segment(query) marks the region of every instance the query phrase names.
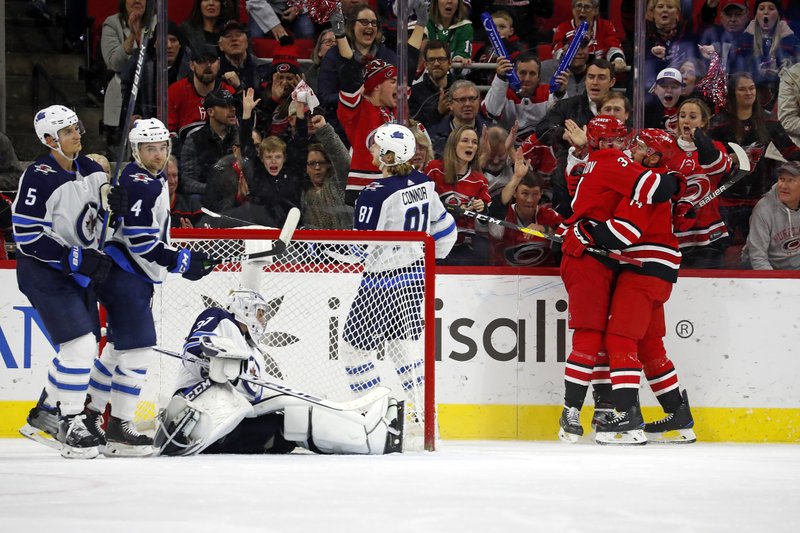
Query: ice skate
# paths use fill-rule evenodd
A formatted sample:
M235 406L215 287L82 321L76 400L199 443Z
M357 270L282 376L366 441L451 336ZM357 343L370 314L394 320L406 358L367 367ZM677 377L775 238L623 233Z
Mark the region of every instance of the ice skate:
M562 411L562 414L560 420L560 429L558 435L561 440L571 444L576 443L583 434L584 431L580 423L580 411L578 408L565 406Z
M106 445L105 432L102 427L103 423L103 414L88 408L84 410L86 428L93 436L97 438L100 443L99 446Z
M99 439L89 431L86 425L86 418L84 414L79 414L62 418L59 429L59 440L62 445L61 450L61 454L63 458L92 459L99 455L98 447L101 443Z
M56 450L61 450L62 445L58 440L59 425L61 420L60 410L58 406L53 407L46 404L47 394L44 389L36 405L30 411L28 416L26 425L19 429L21 435Z
M675 412L668 414L660 420L645 424L644 430L648 440L658 443L687 444L696 442L696 436L693 430L694 421L691 413L686 390L682 392L682 402Z
M614 412L614 406L613 401L602 396L593 391L594 406L594 410L591 427L596 430L597 426L603 424L607 419L613 418Z
M132 421L125 421L111 415L108 421L107 429L105 435L106 443L102 451L104 455L111 457L146 457L154 454L153 439L139 432L135 427Z
M621 412L615 410L612 418L606 420L597 426L595 439L598 444L607 445L643 445L647 444L647 439L644 433L644 422L639 405L633 405L629 410Z

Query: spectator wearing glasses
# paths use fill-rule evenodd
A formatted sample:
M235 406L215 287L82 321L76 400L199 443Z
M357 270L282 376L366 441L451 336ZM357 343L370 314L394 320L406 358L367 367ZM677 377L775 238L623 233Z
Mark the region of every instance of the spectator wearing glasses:
M301 208L306 226L317 229L353 229L353 209L345 204L345 187L351 159L346 148L332 127L327 123L322 115L315 115L310 119L315 129L315 142L308 145L306 160L306 180L303 184L301 195Z
M424 53L425 69L421 77L413 83L408 104L409 115L416 120L434 124L440 121L449 111L448 90L455 80L455 78L450 71L451 66L450 51L447 44L436 40L430 40L425 43Z
M353 94L364 81L364 77L360 71L371 59L380 59L393 65L397 65L397 55L382 42L381 24L377 14L371 7L364 5L357 5L346 18L340 11L334 11L331 15L331 26L338 45L329 50L320 64L317 96L327 112L325 117L331 125L337 123L336 110L339 104L339 91L348 86L347 92ZM421 18L417 14L417 23L408 40L408 72L411 77L416 71L425 23L427 23L427 11L418 10L425 13ZM355 77L346 79L342 71L344 64L352 60L358 64L359 70L353 69L349 74ZM410 13L418 0L414 0L408 4Z
M566 42L570 42L579 25L585 20L588 24L587 36L589 40L588 47L588 52L592 57L605 59L612 63L616 72L624 70L626 66L626 60L619 37L613 24L609 21L598 17L599 0L572 0L572 18L556 27L553 38L553 59L560 59L567 49Z
M203 104L204 98L213 91L224 89L232 94L236 90L228 84L219 80L218 76L220 64L217 54L216 47L205 46L199 49L192 50L190 61L190 75L179 80L168 87L168 128L171 133L178 134L179 138L184 139L189 130L204 123L206 118L206 109ZM173 150L177 151L179 147L174 145Z
M449 113L441 120L428 128L428 132L431 138L436 157L442 157L447 139L454 130L463 126L468 126L478 131L482 131L486 123L479 113L481 104L479 90L473 82L466 80L456 80L451 86L448 92Z
M322 60L330 49L336 46L336 39L331 29L325 29L320 34L312 51L311 57L312 63L303 74L306 82L312 89L315 93L318 92L318 79Z
M266 69L267 63L266 61L256 57L248 51L249 41L245 26L236 20L228 20L222 29L219 40L220 62L219 77L233 87L239 92L251 87L257 87L261 75L261 71Z

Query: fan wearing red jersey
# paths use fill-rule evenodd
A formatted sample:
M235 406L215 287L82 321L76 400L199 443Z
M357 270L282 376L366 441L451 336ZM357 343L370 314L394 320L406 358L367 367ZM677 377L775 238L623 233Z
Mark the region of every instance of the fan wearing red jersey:
M603 333L606 328L612 286L619 264L608 259L584 253L587 246L598 245L593 235L596 227L603 223L626 247L641 237L641 230L624 219L612 216L621 201L648 204L666 202L679 188L679 177L669 173L661 174L648 169L630 159L621 151L628 146L628 130L618 118L601 115L592 119L587 126L587 136L590 152L572 203L573 214L559 229L563 236L561 273L569 298L569 327L573 330L572 351L568 357L565 370L565 403L560 422L560 439L574 443L583 433L579 418L589 383L593 383L597 396L595 406L610 407L610 381L607 358L603 352Z
M649 441L693 443L697 439L692 429L694 424L685 390L681 393L675 367L666 354L663 342L665 333L664 304L671 294L672 286L677 280L681 257L677 239L672 230L672 207L670 203L638 204L623 199L616 208L612 220L624 220L641 231L641 235L633 245L626 245L609 223L596 225L593 235L597 243L608 248L624 248L627 254L642 261L641 267L623 263L614 287L604 341L610 362L610 375L615 412L597 425L596 441L601 444L645 444ZM665 130L645 129L640 132L631 147L633 160L649 168L654 168L673 158L677 148L675 141ZM653 391L667 414L662 420L645 425L638 403L639 382L642 368Z
M479 165L480 157L480 147L477 130L470 126L460 126L451 132L446 143L441 160L433 160L427 165L425 172L435 184L435 190L445 206L455 206L482 213L487 210L491 202L488 180L480 171ZM447 264L460 265L475 265L488 263L489 250L486 225L476 225L475 219L463 217L457 221L458 229L458 238L455 246L447 259Z
M724 268L724 251L729 244L729 235L719 210L719 196L698 209L691 206L699 200L718 188L721 180L731 170L732 160L722 143L712 140L706 132L711 118L710 110L702 100L694 98L685 101L679 106L677 142L680 150L667 165L686 176L687 186L685 193L675 207L675 230L683 257L683 266L687 268Z

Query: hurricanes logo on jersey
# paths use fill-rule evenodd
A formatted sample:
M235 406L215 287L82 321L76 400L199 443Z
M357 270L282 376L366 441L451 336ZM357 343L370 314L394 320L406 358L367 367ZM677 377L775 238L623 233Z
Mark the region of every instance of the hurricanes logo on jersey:
M454 191L450 191L441 195L441 199L445 206L465 206L469 204L472 198L461 193Z
M45 174L54 173L57 171L48 165L44 164L38 164L34 166L34 170L35 172L39 172Z

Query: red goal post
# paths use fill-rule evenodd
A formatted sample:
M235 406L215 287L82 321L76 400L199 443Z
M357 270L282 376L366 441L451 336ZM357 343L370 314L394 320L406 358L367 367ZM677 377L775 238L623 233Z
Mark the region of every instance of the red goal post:
M436 429L435 392L435 325L434 316L435 243L427 233L419 232L296 230L284 254L251 263L219 264L212 273L195 283L173 275L155 289L153 307L159 346L179 352L197 315L209 305L224 304L228 292L240 286L258 290L269 303L267 331L259 344L267 361L263 377L334 401L345 401L358 396L359 380L345 370L359 364L351 355L368 356L377 368L381 384L392 389L390 396L406 400L405 450L434 450ZM172 245L207 252L211 257L227 257L266 250L279 234L279 229L172 229ZM159 356L151 365L137 411L137 422L146 426L172 396L178 362Z

